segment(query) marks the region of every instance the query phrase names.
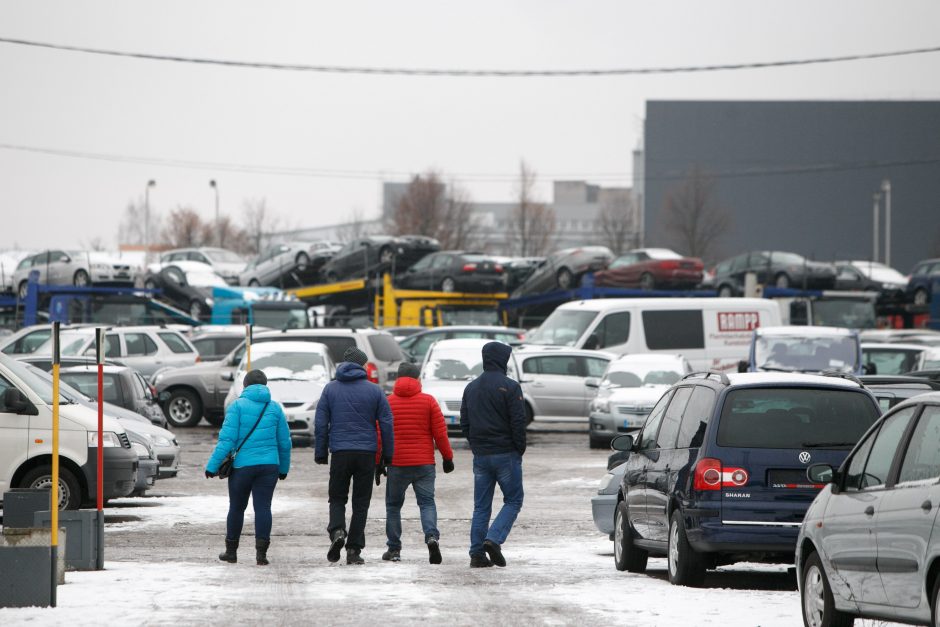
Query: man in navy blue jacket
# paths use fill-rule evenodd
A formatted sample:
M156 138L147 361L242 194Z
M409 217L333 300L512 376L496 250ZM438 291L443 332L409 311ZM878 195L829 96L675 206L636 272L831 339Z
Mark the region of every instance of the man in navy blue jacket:
M329 453L333 453L329 482L329 517L328 532L332 541L327 556L330 562L339 561L341 549L346 546L348 564L362 564L361 551L365 545L364 533L372 491L372 482L375 475L378 439L376 423L381 434L384 465L390 465L393 453L393 429L392 414L384 393L378 386L368 381L364 367L368 358L360 349L351 346L344 354L344 361L337 366L336 379L325 387L318 403L315 418L315 460L317 464L328 464ZM348 534L346 530L346 505L349 495L350 480L352 483L352 512Z
M500 342L489 342L482 347L483 373L465 387L460 414L461 429L473 452L474 496L474 511L471 526L470 567L505 566L506 562L501 549L523 504L522 457L526 448L526 418L522 391L519 384L507 376L507 367L512 348ZM503 494L504 505L490 526L490 520L494 493L497 483Z

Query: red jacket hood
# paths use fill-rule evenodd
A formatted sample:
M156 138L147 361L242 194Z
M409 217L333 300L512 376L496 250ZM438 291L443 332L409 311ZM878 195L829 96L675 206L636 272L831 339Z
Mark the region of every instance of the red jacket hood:
M393 390L394 394L403 397L410 397L420 393L422 389L420 381L411 377L402 377L397 379Z

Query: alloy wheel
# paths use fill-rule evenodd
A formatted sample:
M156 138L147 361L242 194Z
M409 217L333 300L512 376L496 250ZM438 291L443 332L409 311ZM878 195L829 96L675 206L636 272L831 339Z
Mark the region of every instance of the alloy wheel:
M823 623L823 619L825 611L825 590L822 573L817 565L813 564L807 570L803 584L803 601L804 615L810 627L821 627Z
M619 563L622 558L622 544L624 536L622 515L618 507L615 513L615 538L614 543L615 561Z
M670 527L668 553L668 567L670 575L674 576L678 569L679 551L678 547L679 535L678 525L673 522Z
M186 398L181 396L173 399L169 405L169 412L174 422L182 423L190 420L193 414L193 407L191 402Z
M86 287L90 284L90 280L88 274L83 270L78 270L75 274L73 278L73 282L74 286L79 287Z

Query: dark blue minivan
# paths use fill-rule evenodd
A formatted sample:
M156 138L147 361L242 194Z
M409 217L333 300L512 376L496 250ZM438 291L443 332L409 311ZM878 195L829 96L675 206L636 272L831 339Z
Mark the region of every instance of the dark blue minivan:
M639 434L617 436L611 446L628 454L615 517L615 562L617 569L643 573L649 556L667 556L669 581L674 584L695 586L702 584L706 570L740 561L792 563L798 531L806 510L822 486L808 483L805 472L810 463L827 463L836 468L881 413L875 398L852 377L775 373L700 373L689 375L669 389L651 411Z

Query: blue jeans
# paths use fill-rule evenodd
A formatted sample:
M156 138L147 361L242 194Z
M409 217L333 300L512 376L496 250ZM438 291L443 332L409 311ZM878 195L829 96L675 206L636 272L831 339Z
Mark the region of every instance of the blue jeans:
M228 480L228 487L230 504L227 520L226 539L232 541L239 539L242 531L245 510L250 496L255 514L255 538L269 540L272 526L271 504L274 490L278 481L279 466L275 464L269 465L256 465L234 468Z
M474 489L474 509L471 526L470 539L470 556L483 554L483 541L489 540L502 545L510 533L512 526L522 507L524 495L522 469L522 456L515 452L486 455L475 455L473 459ZM503 495L503 506L490 526L490 521L494 491L497 483Z
M434 496L436 471L434 464L405 467L389 467L386 485L386 531L388 548L394 550L400 550L402 529L400 513L408 487L412 486L417 500L425 542L432 538L439 539L439 532L437 528L437 514Z

